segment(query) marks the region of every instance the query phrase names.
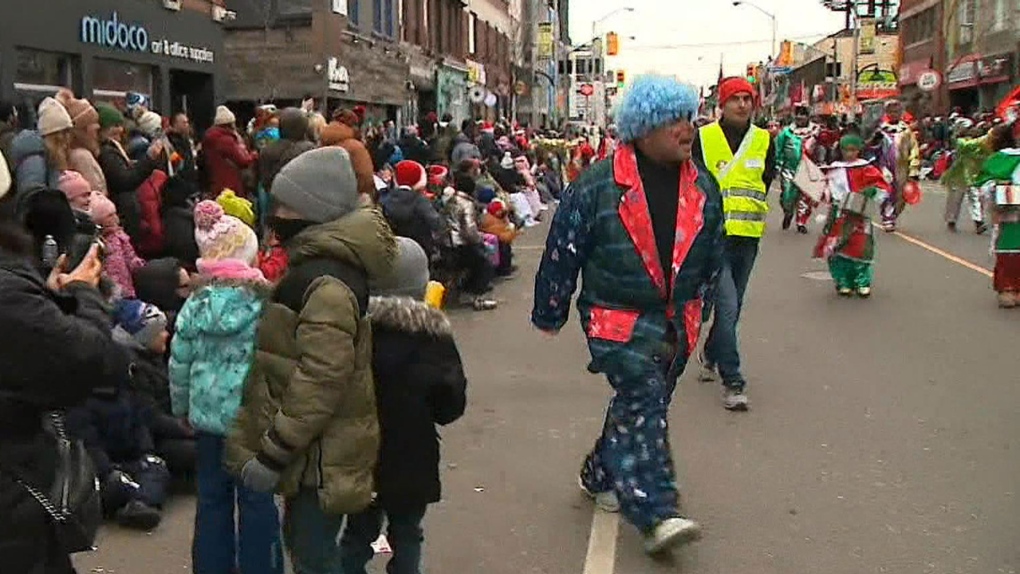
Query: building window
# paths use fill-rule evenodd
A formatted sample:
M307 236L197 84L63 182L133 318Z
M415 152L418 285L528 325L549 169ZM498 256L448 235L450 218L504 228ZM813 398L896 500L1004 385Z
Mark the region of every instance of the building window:
M384 0L385 4L385 12L384 16L385 24L385 33L387 37L392 38L394 37L394 23L396 19L394 12L394 5L397 0Z
M93 92L92 97L94 101L113 102L123 99L127 92L135 92L145 95L150 102L154 91L154 67L109 59L95 59L93 67Z
M468 37L468 53L473 55L476 51L476 30L477 18L474 12L468 12L468 19L467 31Z
M1008 11L1009 0L994 0L994 12L991 30L994 31L1000 31L1006 29L1009 18ZM1016 9L1020 10L1020 4L1018 4Z
M73 88L73 83L78 67L76 58L70 55L25 48L18 48L16 52L17 56L17 66L15 74L15 88L20 92L37 92L51 95L63 87Z
M373 30L379 34L383 33L383 5L386 0L373 0Z
M959 0L958 11L959 33L959 44L969 44L973 40L975 21L976 0Z
M348 11L348 0L331 0L331 6L332 12L336 14L347 15Z
M348 19L349 23L356 26L360 23L359 4L360 0L348 0Z

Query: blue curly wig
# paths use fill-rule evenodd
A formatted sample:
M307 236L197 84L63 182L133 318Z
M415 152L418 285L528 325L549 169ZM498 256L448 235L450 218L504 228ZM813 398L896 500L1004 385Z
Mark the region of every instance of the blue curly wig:
M656 75L642 75L635 79L618 106L615 114L615 121L621 141L632 142L645 136L657 128L684 118L691 120L697 115L699 107L699 95L693 87L683 84L671 77Z

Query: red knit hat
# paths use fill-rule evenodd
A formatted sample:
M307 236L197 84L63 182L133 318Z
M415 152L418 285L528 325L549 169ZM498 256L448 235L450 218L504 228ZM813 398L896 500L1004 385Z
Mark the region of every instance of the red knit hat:
M734 76L725 78L719 83L718 87L719 105L721 106L732 97L741 93L747 93L751 95L753 99L756 99L756 92L754 87L746 78Z
M449 171L445 166L434 164L428 167L428 182L432 185L440 186L445 184Z
M411 188L413 190L419 190L425 188L427 182L427 178L425 169L420 163L410 160L404 160L397 163L395 167L395 178L398 185Z
M506 214L507 208L506 203L502 200L497 198L490 201L487 207L487 212L494 217L498 218L502 218Z

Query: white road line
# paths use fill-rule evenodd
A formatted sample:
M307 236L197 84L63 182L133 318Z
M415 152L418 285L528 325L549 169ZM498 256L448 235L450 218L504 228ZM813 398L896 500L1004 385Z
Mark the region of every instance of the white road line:
M583 574L613 574L615 567L615 558L618 535L619 519L619 513L607 513L596 508L593 515L592 524L587 553L584 565Z

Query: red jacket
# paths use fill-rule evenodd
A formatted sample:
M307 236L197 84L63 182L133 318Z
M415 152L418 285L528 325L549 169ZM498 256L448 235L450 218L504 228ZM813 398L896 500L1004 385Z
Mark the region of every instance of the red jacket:
M205 166L209 183L209 192L212 197L218 196L221 191L228 188L235 191L238 196L243 196L247 195L242 178L241 171L251 165L255 160L257 155L249 151L237 135L232 129L222 126L214 126L206 131L202 144Z
M160 170L154 170L150 176L143 182L136 192L136 196L140 209L140 236L134 239L134 245L139 253L148 258L156 258L162 255L165 247L165 234L162 218L162 194L163 188L169 178L166 173Z

